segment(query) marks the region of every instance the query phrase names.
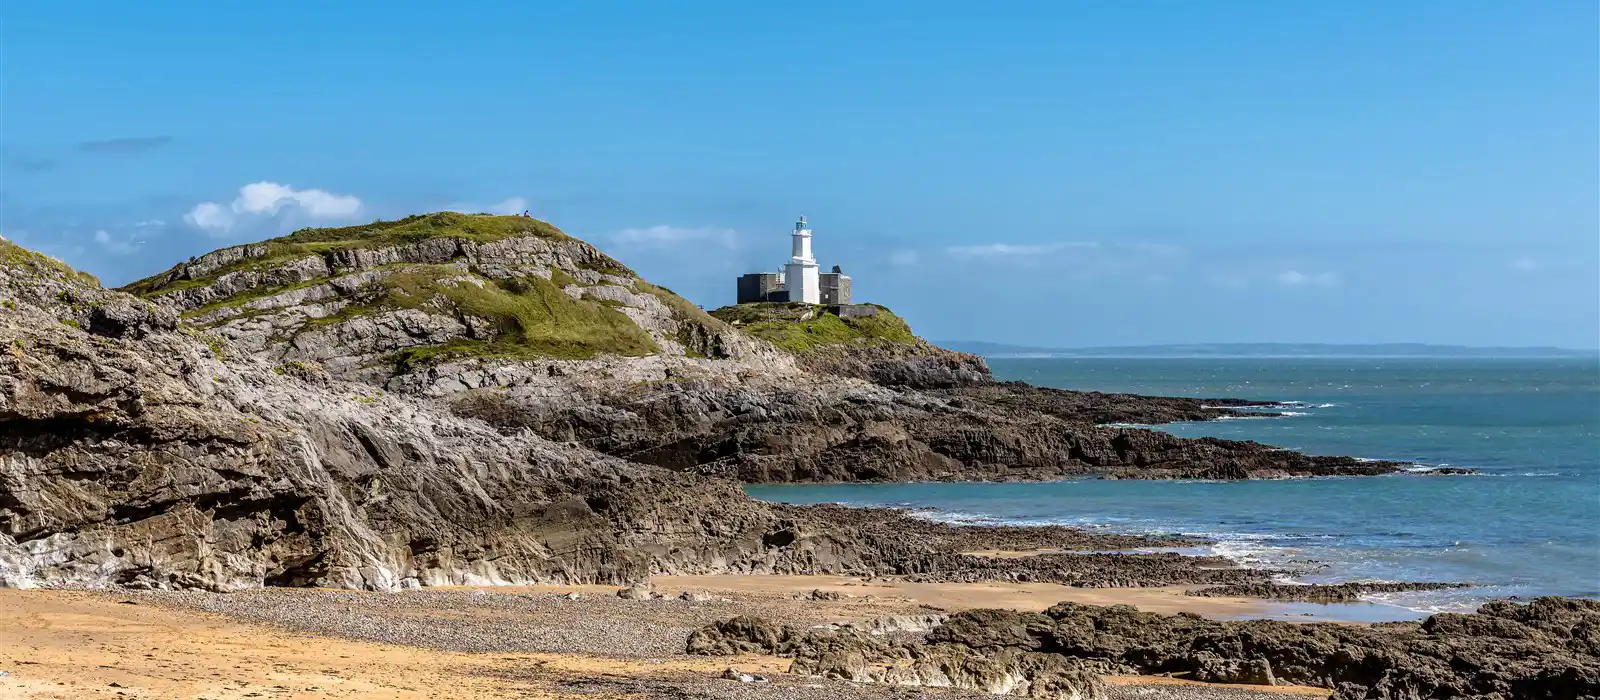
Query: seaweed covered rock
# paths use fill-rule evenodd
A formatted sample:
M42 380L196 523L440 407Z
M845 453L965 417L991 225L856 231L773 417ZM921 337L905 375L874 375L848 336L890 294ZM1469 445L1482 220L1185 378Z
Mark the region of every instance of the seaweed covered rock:
M1491 603L1472 614L1440 614L1420 623L1389 623L1367 627L1333 624L1301 624L1260 620L1236 622L1212 621L1197 616L1146 614L1128 606L1097 607L1063 602L1042 613L975 611L958 613L928 635L929 644L953 644L985 651L1004 649L1050 654L1101 663L1131 672L1179 674L1198 680L1235 683L1283 682L1329 688L1342 698L1369 700L1410 700L1414 698L1580 698L1600 696L1600 601L1541 597L1527 604Z

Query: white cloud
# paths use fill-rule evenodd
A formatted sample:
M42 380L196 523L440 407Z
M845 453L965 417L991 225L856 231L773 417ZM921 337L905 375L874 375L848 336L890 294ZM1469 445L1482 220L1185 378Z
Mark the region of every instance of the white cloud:
M734 230L717 228L692 228L658 225L647 228L629 228L612 234L611 239L621 245L663 248L695 243L708 243L731 249L738 247L738 235Z
M1531 258L1525 257L1520 257L1510 261L1510 267L1513 271L1526 273L1539 271L1543 267L1539 262Z
M444 208L445 211L450 211L469 214L485 213L503 215L517 215L529 209L529 203L524 197L512 196L498 203L486 205L474 204L454 204Z
M195 206L184 217L190 225L216 235L225 234L243 223L282 217L316 222L331 221L352 218L360 212L362 205L360 199L354 196L336 194L318 189L297 190L290 186L268 181L262 181L241 186L238 196L227 206L214 202L203 202Z
M897 250L892 253L889 260L892 265L905 267L918 265L921 260L921 256L919 252L915 250Z
M1279 284L1290 286L1333 286L1338 284L1340 280L1337 274L1330 272L1308 274L1295 270L1287 270L1278 274L1274 278Z
M104 230L97 230L93 235L93 241L100 250L123 255L129 254L137 250L140 244L134 241L132 235L115 236Z
M1071 248L1095 248L1099 244L1076 242L1054 242L1039 244L1013 244L999 243L972 245L951 246L945 249L946 253L954 257L966 259L1007 259L1024 258L1045 255Z
M152 219L148 220L145 220L134 223L133 226L142 228L144 227L161 226L165 226L165 221L158 219Z
M204 202L195 206L190 212L185 215L185 220L193 226L203 229L214 231L225 231L233 225L234 218L232 212L213 202Z

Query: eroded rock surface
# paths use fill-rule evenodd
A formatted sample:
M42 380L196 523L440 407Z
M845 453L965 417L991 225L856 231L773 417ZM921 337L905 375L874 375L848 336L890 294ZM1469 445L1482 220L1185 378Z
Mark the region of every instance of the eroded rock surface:
M1468 587L1468 584L1436 582L1350 582L1337 584L1304 584L1254 583L1216 586L1187 591L1187 595L1205 597L1245 597L1289 601L1324 603L1345 603L1359 601L1362 596L1374 593L1393 593L1411 591L1443 590Z
M1419 698L1595 698L1600 688L1600 601L1542 598L1526 604L1495 601L1473 614L1437 614L1420 623L1388 623L1366 627L1336 624L1302 624L1272 621L1219 622L1188 615L1167 616L1140 612L1128 606L1100 607L1063 603L1041 613L974 611L958 614L928 635L929 643L957 644L978 649L1008 649L1052 654L1105 663L1139 673L1180 673L1196 680L1219 682L1258 682L1263 679L1335 689L1337 697L1392 700Z
M1224 622L1183 614L1169 616L1140 612L1129 606L1098 607L1063 602L1041 613L976 609L954 614L920 641L874 637L851 630L797 632L752 618L709 626L696 635L717 642L690 647L691 653L767 653L794 657L793 672L873 682L929 685L946 682L962 687L1027 695L1043 683L1091 696L1095 686L1077 680L1099 674L1169 674L1197 681L1267 685L1286 683L1329 688L1344 700L1600 698L1600 601L1541 597L1527 604L1492 602L1473 614L1437 614L1419 623L1387 623L1369 626L1263 621Z
M365 382L392 392L443 399L461 415L486 420L511 435L526 429L550 440L578 443L613 456L681 471L713 473L748 482L964 480L1036 480L1080 476L1230 479L1389 473L1398 465L1336 457L1311 457L1248 442L1185 439L1138 428L1096 427L1264 414L1253 401L1147 397L1065 391L994 381L981 357L944 350L915 338L896 316L892 337L811 345L803 352L786 351L707 314L668 290L651 285L592 246L531 219L437 214L349 229L319 230L211 253L129 288L254 358L319 367L335 378ZM550 317L529 318L517 309L525 302L564 308ZM594 324L593 332L562 334L540 324ZM394 232L420 227L437 236L396 239ZM484 239L483 226L500 232Z
M0 585L125 585L225 590L264 585L307 585L383 589L446 584L634 582L654 573L764 572L890 574L925 568L920 562L984 543L980 530L960 531L887 512L826 522L827 510L770 505L750 500L729 480L626 461L527 432L506 434L453 414L434 402L337 379L309 363L273 363L240 351L228 341L178 324L163 308L105 289L43 257L0 267L0 552ZM1094 542L1095 537L1058 529L990 530L989 546L1067 546ZM1113 538L1099 544L1120 545L1139 538Z

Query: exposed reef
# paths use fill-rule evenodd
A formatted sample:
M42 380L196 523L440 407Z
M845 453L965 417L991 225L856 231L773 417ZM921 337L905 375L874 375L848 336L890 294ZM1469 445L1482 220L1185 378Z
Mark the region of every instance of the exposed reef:
M700 654L765 653L793 657L792 672L894 685L945 685L1035 697L1096 697L1099 674L1164 674L1204 682L1307 685L1331 689L1339 700L1412 700L1416 698L1594 698L1600 693L1600 601L1540 597L1528 604L1494 602L1471 614L1437 614L1421 622L1363 626L1265 621L1224 622L1183 614L1169 616L1140 612L1129 606L1098 607L1063 602L1041 613L983 610L956 613L920 640L876 636L845 628L802 631L746 616L711 625L690 636L687 651Z
M1285 601L1323 603L1347 603L1360 601L1362 596L1377 593L1395 593L1413 591L1427 591L1466 588L1469 584L1436 582L1349 582L1336 584L1303 584L1257 583L1216 586L1186 591L1187 595L1203 597L1245 597Z

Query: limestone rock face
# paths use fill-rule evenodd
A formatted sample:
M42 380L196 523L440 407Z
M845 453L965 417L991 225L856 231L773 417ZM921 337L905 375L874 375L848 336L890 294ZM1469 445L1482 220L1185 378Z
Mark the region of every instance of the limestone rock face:
M369 385L340 382L302 364L272 364L240 353L226 340L175 325L172 314L123 294L98 289L74 274L7 264L0 271L0 457L0 586L121 584L225 590L270 584L384 589L449 584L629 582L666 571L812 571L847 565L836 541L825 538L817 549L790 514L743 497L735 483L660 470L525 433L506 435L423 400L395 395ZM774 531L789 532L781 547L768 544Z
M240 246L210 253L131 287L161 308L183 315L189 323L250 353L275 362L294 361L320 364L338 378L380 384L393 375L404 351L467 342L491 343L510 332L481 306L459 303L440 291L451 287L515 285L531 278L543 280L569 298L589 304L582 313L597 315L618 313L647 336L663 356L678 358L705 357L749 364L767 371L796 371L791 358L767 344L745 337L672 293L647 284L618 262L581 240L530 231L489 242L443 235L412 242L364 245L322 251L289 242ZM604 371L574 360L572 372ZM412 293L403 303L395 303L396 288ZM453 223L464 217L449 214Z
M1004 648L989 651L958 644L924 644L914 640L886 638L853 626L811 630L801 634L789 627L755 617L738 617L697 630L689 639L687 649L689 654L714 655L764 654L794 657L790 673L863 683L918 687L960 688L993 694L1057 700L1100 700L1106 697L1105 686L1093 664L1081 664L1062 656Z
M1148 397L1064 391L993 380L982 358L937 348L913 336L905 322L883 308L848 322L798 305L728 307L713 317L666 290L651 285L593 247L524 218L427 215L413 224L437 223L454 233L418 240L385 238L380 225L349 234L369 238L318 248L321 233L217 251L133 286L163 312L181 312L192 327L228 342L236 353L443 402L461 416L485 421L511 436L527 431L552 441L571 442L633 462L754 482L1036 480L1080 476L1231 479L1388 473L1398 465L1334 457L1311 457L1251 443L1185 439L1144 429L1098 427L1108 423L1155 423L1236 415L1251 402ZM597 324L593 337L541 328L556 337L612 351L562 359L563 344L542 346L518 335L534 323ZM583 305L566 316L529 320L512 307L527 300L556 306L566 300ZM786 322L832 328L828 343L790 334ZM489 224L507 226L501 239L474 239L469 228ZM795 341L793 352L741 331L740 327ZM536 297L548 287L560 300Z

